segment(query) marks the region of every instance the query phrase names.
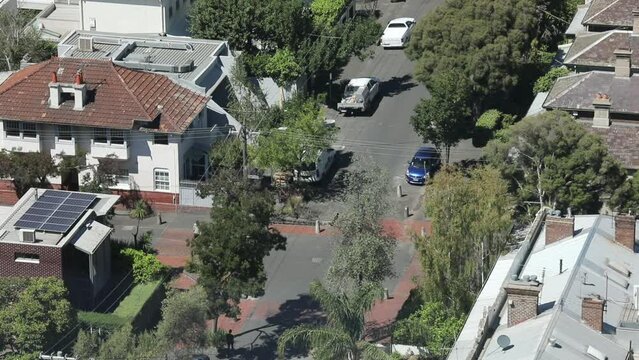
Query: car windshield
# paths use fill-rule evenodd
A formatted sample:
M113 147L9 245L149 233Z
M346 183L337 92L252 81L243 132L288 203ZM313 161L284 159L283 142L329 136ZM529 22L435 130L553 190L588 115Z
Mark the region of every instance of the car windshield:
M412 167L421 169L426 168L430 168L436 164L437 163L436 159L425 159L413 158L411 161L410 166Z
M352 96L357 90L359 88L356 86L351 85L347 85L345 90L344 93L344 97L348 97Z
M315 171L316 169L316 163L312 162L314 163L305 163L301 164L300 169L302 171Z
M388 28L404 28L407 26L403 23L392 23L388 25Z

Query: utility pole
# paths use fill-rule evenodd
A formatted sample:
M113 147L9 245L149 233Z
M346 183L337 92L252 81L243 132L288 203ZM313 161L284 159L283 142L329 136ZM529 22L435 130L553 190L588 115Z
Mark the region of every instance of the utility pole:
M246 126L242 125L242 131L243 147L242 151L243 163L243 177L245 180L248 179L248 174L247 153L247 133Z

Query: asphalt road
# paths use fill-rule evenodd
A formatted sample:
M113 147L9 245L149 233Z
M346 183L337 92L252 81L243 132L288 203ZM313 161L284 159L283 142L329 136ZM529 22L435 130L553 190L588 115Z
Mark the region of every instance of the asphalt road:
M407 196L401 201L401 208L408 206L417 211L420 203L419 199L424 187L407 185L404 180L407 163L418 148L425 143L414 131L409 121L415 107L421 99L429 96L427 89L413 78L414 65L401 49L384 49L380 46L375 46L373 57L361 61L356 58L352 59L335 82L358 77L378 77L382 82L381 92L382 96L372 115L343 116L333 111L329 111L328 118L333 118L340 129L335 147L345 154L351 153L354 158L361 156L367 157L387 171L392 180L392 193L398 184ZM377 3L381 13L380 22L385 25L391 19L401 17L415 17L417 20L445 1L441 0L408 0L404 2L391 3L387 0L382 0ZM472 147L471 141L465 140L451 151L451 161L479 157L480 151Z

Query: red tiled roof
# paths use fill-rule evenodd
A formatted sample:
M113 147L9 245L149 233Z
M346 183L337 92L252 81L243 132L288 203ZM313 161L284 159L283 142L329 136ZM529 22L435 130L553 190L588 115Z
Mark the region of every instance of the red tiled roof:
M162 132L179 133L185 131L206 105L207 98L179 85L162 75L133 70L116 65L109 61L102 60L67 58L53 58L45 62L28 67L14 74L0 86L0 119L59 124L124 129L133 129L134 121L149 122L158 121L157 130ZM73 83L74 74L81 68L89 99L83 110L73 110L73 101L63 102L58 110L49 107L49 84L52 72L58 72L58 83Z

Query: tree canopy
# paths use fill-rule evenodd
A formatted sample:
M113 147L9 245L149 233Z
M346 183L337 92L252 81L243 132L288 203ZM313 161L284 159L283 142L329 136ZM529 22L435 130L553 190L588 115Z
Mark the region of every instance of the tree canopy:
M326 314L327 320L324 326L302 325L286 330L278 340L278 354L281 359L285 359L286 349L290 346L305 346L312 350L313 359L322 360L345 359L355 360L376 359L392 359L383 350L364 340L365 315L372 307L375 300L381 297L380 287L369 285L360 287L352 294L330 292L318 281L311 283L310 292L311 296L319 303Z
M439 73L432 78L430 88L431 98L422 99L415 109L415 113L410 120L416 132L427 142L434 144L437 149L444 152L446 163L450 158L450 149L469 134L473 124L471 120L470 99L470 86L464 75L453 71Z
M275 230L269 229L270 219L273 213L274 203L274 196L268 191L253 192L248 183L233 177L220 177L219 187L211 190L215 200L215 205L211 212L210 221L198 223L199 235L190 242L193 256L188 267L199 274L199 283L206 290L209 310L215 319L223 314L234 317L239 314L239 301L243 295L257 296L263 292L266 280L263 259L273 250L285 249L286 239Z
M490 167L472 169L466 174L461 170L446 166L437 173L426 191L425 212L432 222L431 234L419 239L417 244L420 251L422 266L425 274L421 289L422 294L426 301L440 302L456 311L465 312L469 310L477 293L482 287L484 278L506 243L512 224L513 201L508 192L508 183L502 179L498 170Z
M610 206L613 210L624 213L630 213L635 214L639 213L639 176L635 175L630 179L626 179L622 185L614 192L610 200Z
M67 298L67 291L62 280L57 278L35 278L31 279L8 278L0 280L0 299L7 300L0 309L0 347L7 349L17 355L28 354L39 351L46 351L75 326L77 320L76 313Z
M157 337L172 347L179 345L187 347L199 348L207 344L207 328L206 323L208 311L207 304L207 296L205 290L200 287L196 287L184 292L177 291L171 292L167 298L162 302L162 319L157 328Z
M56 45L42 39L37 31L32 28L28 28L25 32L25 27L31 18L23 12L19 11L14 11L0 10L0 71L11 71L20 69L20 61L24 58L30 62L40 62L48 59L56 53Z
M280 171L291 171L299 168L305 164L310 164L315 162L321 150L325 149L333 143L336 131L334 127L326 127L324 113L317 102L311 98L297 98L285 104L284 110L283 129L272 129L260 135L257 140L257 144L251 148L251 158L258 167Z
M3 150L0 153L0 177L8 177L12 179L17 195L20 197L32 187L45 187L48 182L47 177L58 175L58 170L53 158L48 153L40 152L29 152L25 153L19 152L10 152Z
M513 190L522 206L527 203L535 202L539 205L564 211L570 207L574 213L583 214L598 213L602 203L602 195L611 193L623 183L625 172L618 162L609 155L607 147L599 136L589 132L572 118L570 114L562 111L553 111L526 118L505 130L500 138L491 141L487 146L485 152L488 161L501 170L504 178L510 181Z
M409 58L416 61L415 74L419 80L429 85L436 74L447 71L459 72L469 79L475 107L473 111L475 117L479 115L481 104L476 104L486 95L507 92L518 82L518 72L532 40L535 36L538 23L536 11L536 0L448 0L418 22L414 30L406 51Z

